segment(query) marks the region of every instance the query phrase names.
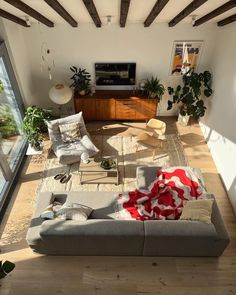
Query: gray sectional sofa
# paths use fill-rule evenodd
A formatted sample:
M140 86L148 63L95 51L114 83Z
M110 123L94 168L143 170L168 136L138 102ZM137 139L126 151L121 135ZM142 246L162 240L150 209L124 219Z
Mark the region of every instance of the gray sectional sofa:
M179 220L173 221L155 221L115 220L115 199L118 193L110 192L81 192L58 193L46 192L39 195L37 204L27 236L27 241L30 247L36 252L51 255L99 255L156 256L220 256L229 243L229 237L216 202L213 205L212 224L208 224L195 221L183 221ZM75 202L92 207L94 210L87 221L83 222L73 221L49 220L45 221L41 219L40 214L54 199L61 202ZM139 167L137 170L137 183L139 188L146 188L150 181L154 180L156 171L158 167Z

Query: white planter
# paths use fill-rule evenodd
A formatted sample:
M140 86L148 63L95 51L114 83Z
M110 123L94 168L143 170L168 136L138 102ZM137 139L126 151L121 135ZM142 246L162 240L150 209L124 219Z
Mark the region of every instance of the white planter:
M26 155L39 155L43 153L43 152L42 148L41 150L35 150L31 145L30 143L28 146L27 152L26 150Z
M184 116L183 117L180 113L178 117L177 123L182 126L187 126L189 121L190 116L186 115Z

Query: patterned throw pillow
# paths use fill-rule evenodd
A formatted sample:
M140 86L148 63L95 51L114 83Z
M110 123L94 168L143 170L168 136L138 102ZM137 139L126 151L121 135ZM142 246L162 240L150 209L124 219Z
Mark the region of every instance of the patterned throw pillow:
M63 142L68 143L74 142L80 140L81 138L81 136L79 126L80 128L79 123L75 122L72 123L60 124L59 127L61 135Z

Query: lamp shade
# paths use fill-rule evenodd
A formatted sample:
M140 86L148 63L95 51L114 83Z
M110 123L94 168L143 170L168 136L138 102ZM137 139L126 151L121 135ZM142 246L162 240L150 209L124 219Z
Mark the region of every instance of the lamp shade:
M71 99L73 94L72 90L67 86L63 84L56 84L50 89L49 94L50 99L55 103L60 105L68 103Z

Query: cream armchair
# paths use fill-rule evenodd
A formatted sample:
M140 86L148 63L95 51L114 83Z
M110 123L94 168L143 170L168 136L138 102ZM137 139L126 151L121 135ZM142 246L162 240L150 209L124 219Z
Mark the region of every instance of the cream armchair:
M98 148L93 144L89 135L86 129L82 114L82 111L80 113L63 118L55 120L48 122L48 130L50 139L52 144L52 148L55 154L58 158L60 163L69 165L76 162L80 161L80 157L83 152L85 152L91 157L99 152ZM59 128L59 124L71 123L75 123L73 122L78 122L80 126L81 139L75 142L67 143L63 142Z
M154 133L157 137L164 135L166 131L166 123L160 120L152 118L148 121L146 126L152 129Z

